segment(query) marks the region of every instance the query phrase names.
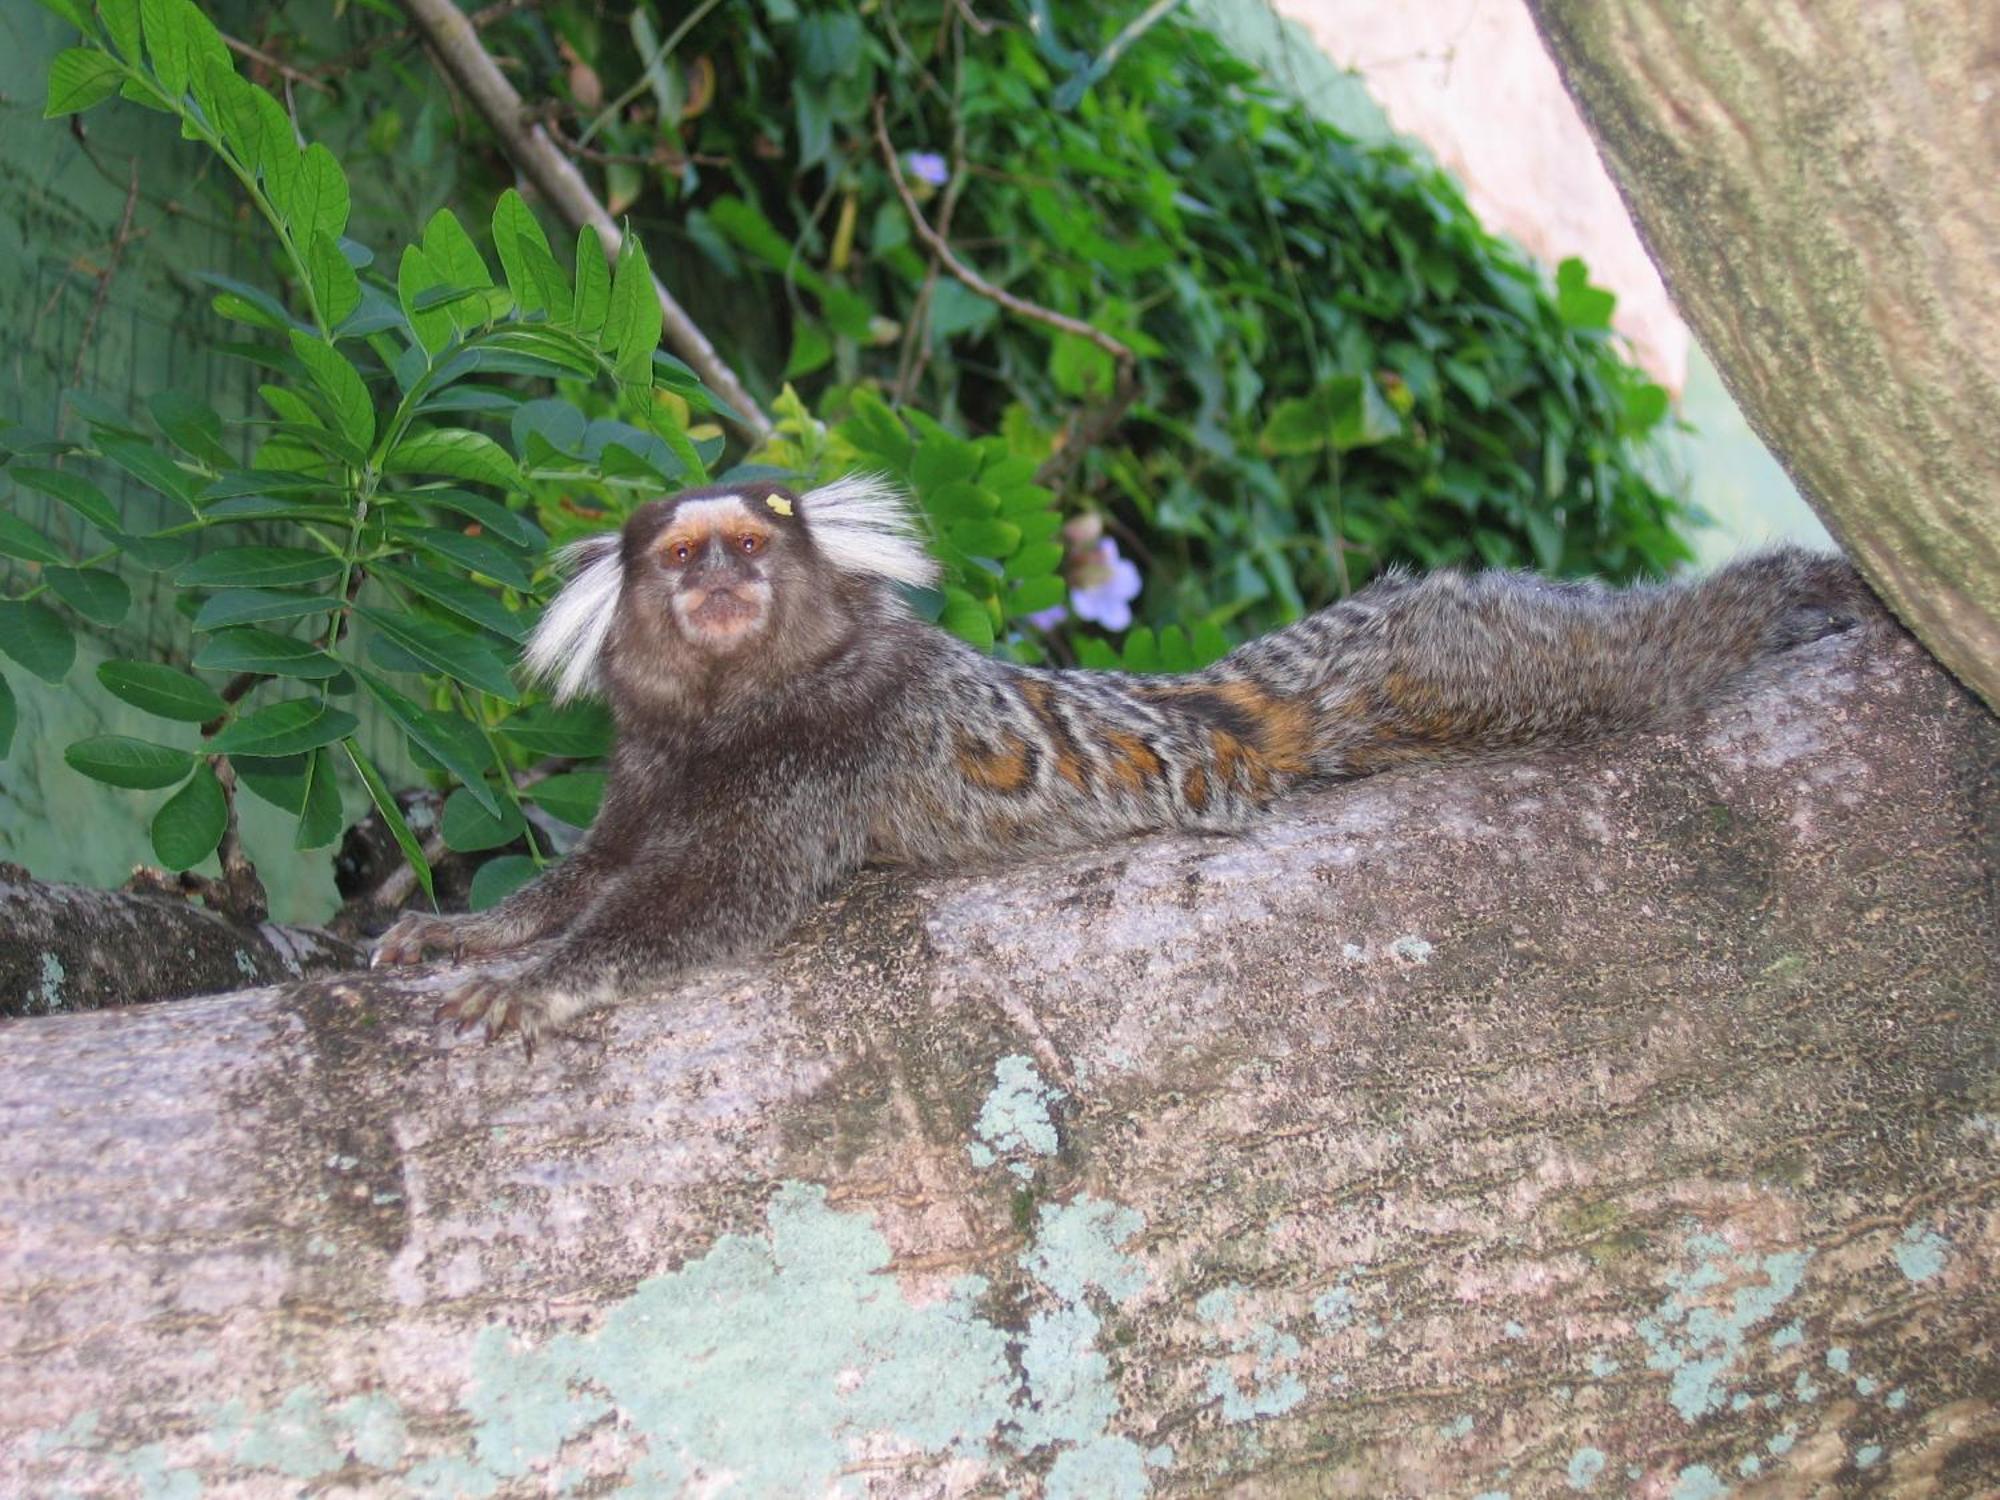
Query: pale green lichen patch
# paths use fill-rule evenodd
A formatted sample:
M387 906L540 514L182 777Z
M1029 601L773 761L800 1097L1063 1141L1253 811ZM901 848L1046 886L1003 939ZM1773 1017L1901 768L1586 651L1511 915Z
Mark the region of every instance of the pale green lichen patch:
M1696 1464L1680 1471L1672 1495L1672 1500L1716 1500L1728 1494L1728 1487L1708 1465Z
M1241 1324L1224 1330L1231 1358L1212 1360L1208 1367L1207 1395L1219 1401L1224 1419L1239 1423L1284 1414L1305 1399L1305 1384L1287 1368L1303 1355L1298 1338L1279 1330L1275 1323L1240 1319L1240 1308L1249 1294L1244 1287L1229 1286L1206 1293L1196 1304L1196 1314L1208 1325ZM1246 1378L1237 1371L1247 1365Z
M1950 1244L1942 1235L1924 1225L1914 1224L1905 1229L1893 1251L1897 1265L1907 1279L1913 1283L1921 1282L1937 1275L1942 1271Z
M1689 1424L1721 1408L1729 1396L1727 1377L1741 1364L1748 1333L1771 1316L1798 1290L1811 1255L1809 1251L1774 1252L1760 1258L1735 1253L1720 1236L1697 1232L1686 1244L1691 1268L1668 1274L1669 1292L1652 1315L1640 1320L1637 1328L1648 1349L1647 1367L1670 1376L1669 1400ZM1725 1305L1716 1305L1712 1293L1723 1286L1734 1286Z
M1355 1304L1352 1290L1344 1284L1337 1285L1316 1297L1312 1305L1315 1319L1325 1328L1336 1330L1348 1327L1353 1321L1355 1314Z
M983 1169L1005 1158L1017 1176L1032 1176L1031 1157L1055 1155L1060 1142L1050 1108L1065 1097L1065 1093L1042 1080L1030 1058L1016 1054L1002 1058L995 1068L995 1084L984 1101L974 1127L979 1139L966 1147L973 1164Z
M36 993L37 1008L44 1012L54 1012L63 1008L62 985L66 975L66 970L59 956L51 950L42 954L40 960L40 978Z
M1572 1490L1587 1491L1597 1482L1607 1464L1607 1455L1595 1447L1586 1446L1578 1449L1573 1453L1567 1468L1567 1481Z
M1084 1194L1065 1204L1042 1204L1032 1244L1022 1255L1020 1265L1061 1301L1077 1302L1094 1288L1121 1305L1144 1290L1148 1281L1143 1266L1120 1248L1144 1228L1145 1220L1138 1211Z
M786 1183L768 1205L766 1234L729 1235L679 1270L645 1280L627 1299L605 1308L591 1330L529 1344L501 1324L474 1336L464 1410L474 1423L468 1450L411 1460L407 1412L386 1393L337 1398L303 1385L264 1411L225 1402L184 1445L226 1465L233 1479L281 1475L290 1489L361 1463L408 1492L484 1496L524 1480L557 1494L595 1476L588 1454L629 1453L613 1476L637 1493L674 1493L720 1486L744 1494L857 1494L866 1486L849 1469L860 1456L994 1462L1054 1448L1043 1493L1066 1500L1139 1500L1149 1489L1148 1469L1172 1462L1170 1448L1147 1449L1113 1430L1120 1410L1094 1304L1120 1304L1145 1290L1146 1271L1118 1248L1145 1226L1136 1211L1086 1197L1041 1207L1034 1241L1019 1257L1035 1307L1024 1335L1011 1334L980 1315L986 1281L965 1276L930 1301L914 1302L890 1273L891 1248L868 1216L830 1210L821 1187ZM41 1438L38 1454L81 1448L150 1496L192 1500L201 1492L197 1468L171 1466L159 1446L125 1452L100 1447L92 1412ZM563 1452L589 1433L590 1447Z

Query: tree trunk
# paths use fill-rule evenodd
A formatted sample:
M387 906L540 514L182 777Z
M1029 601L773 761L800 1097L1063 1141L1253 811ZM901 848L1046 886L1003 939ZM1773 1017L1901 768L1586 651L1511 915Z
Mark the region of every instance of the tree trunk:
M35 881L18 865L0 862L0 1017L52 1014L206 993L247 983L267 983L354 967L364 959L359 947L327 931L267 922L236 924L183 898Z
M1387 776L1290 802L1253 836L1135 840L1088 855L920 881L872 875L773 957L586 1020L535 1059L438 1035L425 1021L437 977L345 976L156 1007L0 1023L0 1493L989 1495L1625 1493L1706 1497L1755 1478L1787 1492L1979 1493L2000 1469L1993 1279L2000 1270L1999 726L1887 624L1803 649L1783 676L1679 733L1451 772Z
M1754 427L1892 607L1951 670L2000 711L2000 243L2000 4L1979 0L1528 0L1543 34L1676 301Z

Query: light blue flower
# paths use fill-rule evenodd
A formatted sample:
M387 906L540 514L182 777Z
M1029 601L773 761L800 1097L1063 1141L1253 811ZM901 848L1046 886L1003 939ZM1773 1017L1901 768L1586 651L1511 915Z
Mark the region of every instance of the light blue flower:
M1080 619L1094 623L1110 631L1122 631L1131 625L1133 617L1131 604L1144 586L1137 565L1122 556L1114 538L1103 537L1080 556L1073 556L1070 568L1071 593L1068 607L1057 605L1026 617L1029 623L1043 630L1053 629L1073 612Z
M932 152L909 152L905 159L910 172L919 179L935 187L944 185L949 177L948 164L942 155Z

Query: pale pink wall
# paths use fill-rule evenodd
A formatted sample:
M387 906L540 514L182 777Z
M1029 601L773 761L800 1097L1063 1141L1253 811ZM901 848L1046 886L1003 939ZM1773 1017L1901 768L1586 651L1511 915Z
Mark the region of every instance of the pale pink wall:
M1595 282L1618 294L1616 323L1647 370L1678 394L1686 378L1690 341L1520 0L1274 0L1278 12L1304 26L1335 63L1358 72L1399 131L1421 140L1464 186L1475 209L1489 227L1513 238L1550 267L1571 254L1583 257Z

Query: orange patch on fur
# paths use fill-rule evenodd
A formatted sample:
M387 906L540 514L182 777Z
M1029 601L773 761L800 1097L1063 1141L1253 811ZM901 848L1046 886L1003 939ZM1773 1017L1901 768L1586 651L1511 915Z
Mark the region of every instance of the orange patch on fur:
M1142 792L1149 782L1161 776L1164 768L1158 754L1136 735L1120 730L1105 731L1103 739L1110 752L1108 765L1111 772L1128 790Z
M1270 769L1260 753L1229 732L1218 728L1209 732L1217 772L1225 782L1241 786L1246 784L1254 796L1263 797L1269 794L1271 783Z
M1038 678L1020 677L1016 683L1021 696L1045 731L1054 750L1054 765L1057 773L1079 791L1088 790L1088 778L1083 763L1071 747L1069 736L1053 711L1051 685Z
M1182 788L1184 798L1188 805L1198 811L1205 809L1208 803L1208 784L1206 772L1199 764L1189 767L1184 777Z
M1284 774L1303 774L1308 770L1315 737L1312 715L1303 701L1275 696L1246 681L1222 683L1217 691L1240 708L1255 722L1259 752L1271 770Z
M961 774L970 782L981 789L1006 794L1016 794L1026 789L1032 779L1034 760L1030 745L1019 735L1010 732L998 749L990 749L962 736L958 737L956 757Z

